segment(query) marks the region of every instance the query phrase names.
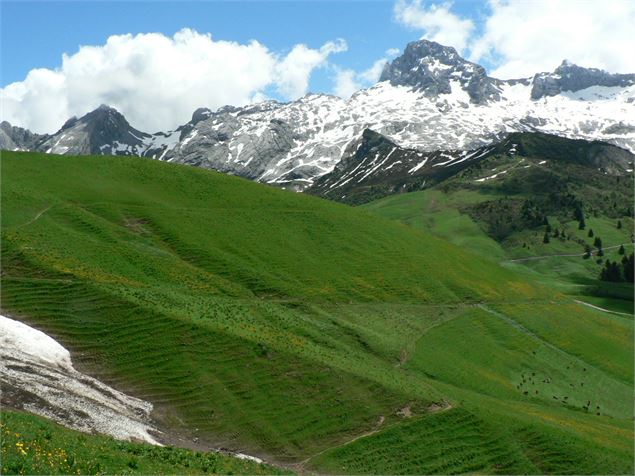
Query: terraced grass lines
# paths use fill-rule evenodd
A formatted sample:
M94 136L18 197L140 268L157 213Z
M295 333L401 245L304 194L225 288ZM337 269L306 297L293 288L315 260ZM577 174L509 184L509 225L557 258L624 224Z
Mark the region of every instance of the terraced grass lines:
M198 169L141 159L109 157L59 157L34 154L2 153L2 311L51 334L71 351L78 368L155 405L157 424L165 431L262 457L265 461L320 471L420 473L473 471L539 472L543 469L607 473L632 471L632 412L628 411L632 381L632 321L584 307L518 273L409 226L345 206ZM570 395L571 405L525 394L517 388L526 372L554 376L564 364L576 369L557 378L557 386L577 381L586 366L585 390L603 409L599 416L578 407L584 402ZM570 450L554 451L558 437L570 441ZM585 454L606 456L591 465ZM453 407L434 414L435 403Z

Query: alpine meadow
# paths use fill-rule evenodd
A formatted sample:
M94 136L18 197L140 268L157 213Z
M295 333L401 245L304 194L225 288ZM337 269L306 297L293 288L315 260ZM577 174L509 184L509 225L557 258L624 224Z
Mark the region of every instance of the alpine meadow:
M630 3L614 0L604 12L580 3L458 2L399 0L391 2L298 3L249 2L146 3L148 16L130 16L120 28L114 18L133 3L75 4L3 3L3 41L32 54L24 81L3 83L0 134L1 267L0 284L0 474L344 474L349 475L514 474L634 474L634 410L635 74L628 74L627 44L612 56L601 38L579 45L563 26L558 45L520 59L525 25L505 41L502 17L521 14L546 39L557 10L571 8L571 22L612 20L612 39L635 15ZM93 34L69 30L67 41L84 45L105 34L103 45L82 46L51 69L34 42L19 32L27 16L46 30L50 18L102 19ZM27 62L8 50L1 55L9 79ZM177 24L205 22L230 37L225 40ZM424 36L399 50L388 46L412 33ZM315 48L317 31L335 38ZM270 47L243 34L284 42ZM48 49L68 48L54 34ZM304 28L273 31L287 21ZM572 58L543 68L557 54ZM393 19L391 29L381 27L382 13ZM234 23L239 3L248 19ZM352 29L357 16L369 29ZM596 69L587 58L606 58ZM189 121L181 112L195 102ZM367 71L358 67L379 54Z

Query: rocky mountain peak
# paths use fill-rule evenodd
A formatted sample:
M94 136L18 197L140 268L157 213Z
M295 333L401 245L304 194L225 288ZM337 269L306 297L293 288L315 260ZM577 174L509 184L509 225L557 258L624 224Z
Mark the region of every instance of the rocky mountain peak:
M587 68L576 65L566 59L551 73L539 73L534 76L531 94L531 99L539 99L546 96L554 96L563 92L569 91L573 92L595 86L615 87L613 86L624 87L635 84L635 74L613 74L597 68Z
M144 140L151 136L132 127L121 113L108 105L102 104L96 109L86 114L78 119L74 117L68 120L56 134L41 144L38 148L50 153L83 154L140 155L144 145Z
M195 110L192 116L192 118L190 122L191 124L195 124L203 120L207 119L213 114L211 110L208 108L203 107Z
M117 121L121 121L122 125L129 125L127 121L123 115L116 109L107 105L103 104L97 108L81 117L79 121L86 123L93 121L106 120L111 119Z
M484 68L461 57L453 47L445 46L429 40L420 40L408 44L403 54L385 66L379 81L390 81L391 85L402 86L408 86L422 92L428 96L435 96L452 93L452 86L459 87L468 93L472 102L481 104L493 99L499 99L500 95L496 86L499 81L488 77Z
M76 124L78 120L77 116L73 116L67 120L62 126L60 130L61 131L65 130L71 127Z
M156 159L208 168L290 188L305 189L325 175L350 163L357 167L363 158L368 158L366 173L374 170L368 177L375 176L382 168L399 167L405 175L429 156L430 160L415 171L421 179L426 167L449 167L456 151L475 150L499 141L511 132L539 131L588 140L604 140L631 151L635 150L635 98L634 75L613 75L597 69L586 69L564 60L555 71L519 80L501 80L487 76L484 68L461 57L454 48L426 40L409 43L402 55L386 66L379 84L357 92L347 99L321 94L309 94L288 104L271 100L239 107L227 106L214 110L202 107L193 112L191 120L175 129L150 135L134 129L116 109L103 105L78 119L70 119L57 134L32 139L23 131L5 124L0 127L0 147L12 150L20 148L58 154L89 154L140 155ZM589 87L598 85L627 85L613 88ZM446 151L433 156L433 151ZM579 93L568 93L583 88Z
M49 136L32 133L32 132L21 127L13 126L7 121L2 121L0 124L0 150L31 150L37 147L37 145Z

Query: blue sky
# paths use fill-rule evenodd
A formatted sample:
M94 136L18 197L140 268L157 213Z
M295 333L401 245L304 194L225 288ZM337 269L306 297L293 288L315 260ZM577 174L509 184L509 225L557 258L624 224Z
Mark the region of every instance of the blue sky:
M0 94L3 120L40 132L54 132L72 115L82 115L103 103L118 108L139 129L152 131L170 129L187 121L195 108L205 106L214 109L227 104L240 105L271 98L285 101L297 99L308 92L324 92L347 98L358 89L373 86L383 66L411 41L424 38L455 47L465 58L485 66L490 75L504 79L531 76L537 72L554 70L565 58L582 66L602 68L612 72L635 73L635 0L484 0L286 1L107 2L101 1L44 2L0 0L1 60Z
M12 2L2 1L2 86L24 79L29 70L38 67L54 68L59 66L62 53L74 54L80 45L102 45L109 36L117 34L159 32L170 36L186 26L202 33L211 33L214 39L232 40L242 43L255 39L277 52L284 53L297 43L304 43L311 47L318 47L331 39L342 38L347 41L348 50L337 55L336 62L343 67L359 70L367 68L389 48L402 48L409 42L419 38L422 32L405 27L393 19L393 1L285 1L161 2L32 2L28 1ZM312 78L310 90L329 91L331 87L328 72L321 69ZM483 6L478 1L456 2L453 10L474 17Z

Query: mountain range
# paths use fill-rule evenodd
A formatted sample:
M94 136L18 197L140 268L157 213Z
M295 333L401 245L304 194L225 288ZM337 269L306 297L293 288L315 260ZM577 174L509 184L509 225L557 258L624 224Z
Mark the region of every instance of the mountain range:
M149 133L135 127L109 104L66 121L57 133L41 135L4 121L0 125L0 256L0 336L1 474L634 474L634 309L633 305L635 124L635 74L613 74L564 62L552 72L503 81L446 46L420 39L384 67L377 83L346 98L313 93L294 101L195 109L189 122L169 131Z
M420 163L430 157L429 165L455 167L457 163L470 161L514 132L541 132L569 138L604 141L630 151L635 152L635 74L612 74L593 68L584 68L565 61L551 73L539 73L529 78L502 80L488 76L483 67L462 58L454 48L422 39L407 45L402 55L386 65L377 84L357 92L348 99L322 94L310 94L290 103L271 101L240 107L226 106L214 111L207 108L196 109L189 122L173 130L150 134L136 129L114 108L104 105L80 118L71 118L54 134L39 135L4 122L0 126L0 148L7 150L24 150L73 155L97 154L142 156L164 161L193 165L302 191L321 182L320 178L349 163L351 159L373 161L373 157L360 157L359 151L367 150L368 141L382 141L388 147L394 147L393 159L407 150L411 162L420 157ZM374 174L391 164L383 159L373 162Z
M599 174L609 177L630 175L634 170L635 155L626 150L605 142L562 138L555 135L536 132L511 132L504 140L469 151L445 151L421 152L416 149L401 147L380 134L366 130L360 139L346 151L342 159L331 172L320 177L304 191L334 200L356 205L389 195L429 188L466 170L474 170L471 187L491 185L494 180L506 178L505 174L517 168L527 169L534 167L528 174L533 172L537 165L525 160L532 156L542 166L545 162L568 163L583 168L587 174ZM484 168L482 163L493 157L500 157L505 160L493 169Z

